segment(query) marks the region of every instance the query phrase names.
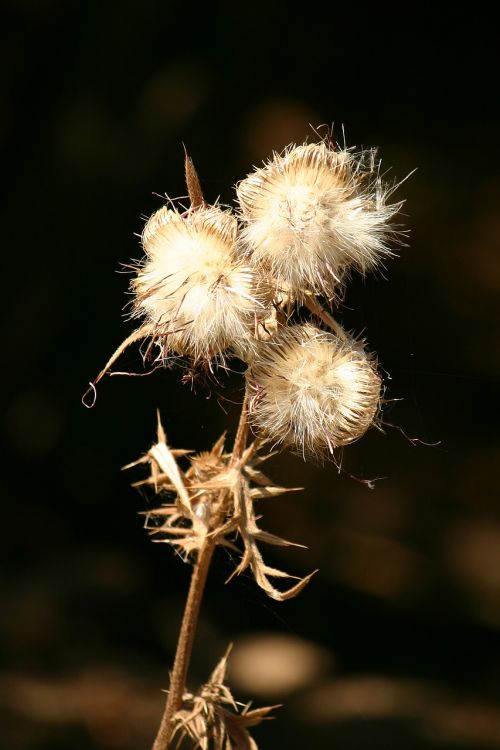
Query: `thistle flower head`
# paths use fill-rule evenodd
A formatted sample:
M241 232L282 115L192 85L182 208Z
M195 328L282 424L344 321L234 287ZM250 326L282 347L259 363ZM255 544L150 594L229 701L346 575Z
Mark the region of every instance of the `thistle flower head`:
M276 154L265 166L256 170L239 183L237 190L244 227L242 236L244 248L252 263L267 268L280 288L300 298L305 291L332 296L346 269L353 266L362 272L369 270L388 254L387 239L396 233L388 223L402 203L390 204L386 202L392 190L382 184L375 166L375 150L370 150L356 154L347 150L335 150L322 142L289 147L282 155Z
M147 255L131 285L135 297L133 315L147 318L146 322L153 326L153 338L160 344L162 360L171 352L192 357L196 361L208 361L220 355L229 347L247 336L247 332L265 307L254 270L236 257L237 220L232 214L217 207L202 208L182 214L165 206L152 216L146 224L141 238Z
M262 345L247 375L254 394L250 411L251 422L258 432L274 443L292 446L304 455L320 456L352 442L362 436L372 423L379 405L381 381L375 370L373 362L357 342L339 338L307 324L283 328L274 339Z

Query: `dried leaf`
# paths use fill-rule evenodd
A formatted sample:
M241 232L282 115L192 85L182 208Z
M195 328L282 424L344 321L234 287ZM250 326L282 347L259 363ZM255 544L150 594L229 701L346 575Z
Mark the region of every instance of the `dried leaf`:
M241 478L240 482L234 490L234 496L235 514L238 519L238 531L243 541L244 551L240 563L228 580L250 567L257 583L270 597L278 601L283 601L297 595L307 584L314 573L302 579L295 585L283 592L278 590L270 581L269 577L296 578L278 569L266 566L255 541L260 537L263 541L286 546L293 544L262 530L258 528L254 513L253 504L247 482Z

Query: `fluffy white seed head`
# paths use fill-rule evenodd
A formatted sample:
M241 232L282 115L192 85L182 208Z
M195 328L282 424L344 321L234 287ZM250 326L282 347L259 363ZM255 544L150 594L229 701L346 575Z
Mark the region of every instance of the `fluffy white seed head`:
M247 374L253 393L250 410L250 419L257 432L274 443L293 447L303 455L323 456L336 448L353 442L363 435L373 422L379 406L381 383L373 361L356 341L339 338L307 324L282 328L275 338L261 345L257 355Z
M144 318L154 329L153 339L161 346L161 359L171 352L192 357L196 361L209 361L240 341L248 338L248 332L265 310L264 294L257 283L255 271L235 255L235 244L238 230L236 218L229 212L215 207L203 208L182 214L165 206L154 214L145 225L142 238L146 256L131 285L135 297L133 315Z
M402 203L388 204L387 200L393 189L383 185L378 175L374 149L356 154L347 150L335 150L322 142L290 147L281 155L276 154L264 167L256 170L239 183L237 190L244 227L242 237L245 250L253 263L266 268L281 289L300 298L305 291L332 296L346 269L352 266L363 272L372 268L390 253L386 242L397 233L388 222L400 208Z

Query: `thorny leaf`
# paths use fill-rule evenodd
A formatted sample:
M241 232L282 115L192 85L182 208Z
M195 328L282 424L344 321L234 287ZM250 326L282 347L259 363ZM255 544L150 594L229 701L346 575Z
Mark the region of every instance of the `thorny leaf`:
M235 508L235 516L239 519L238 530L243 540L244 550L241 561L231 576L238 575L250 566L258 585L272 598L281 601L291 598L299 593L306 585L314 573L299 580L297 584L283 592L275 588L270 581L269 577L290 578L296 578L280 570L266 566L256 542L257 538L272 544L284 546L300 546L258 529L254 513L254 509L247 482L241 481L234 494Z
M269 713L280 706L270 706L251 710L249 705L237 704L229 688L225 683L227 664L231 646L214 670L207 683L203 685L197 694L186 693L183 698L182 708L175 714L172 738L178 749L185 740L192 742L192 749L198 748L202 750L258 750L256 743L249 734L248 729L271 717Z
M210 451L195 454L187 450L173 450L169 446L158 415L158 440L145 455L125 468L148 463L150 470L150 476L134 484L136 486L151 485L157 494L166 497L166 501L159 507L147 512L145 526L157 542L169 543L186 558L200 550L209 535L215 538L218 544L239 552L233 541L235 534L241 538L243 545L240 562L231 576L238 575L250 567L257 583L269 596L279 601L291 598L303 589L314 573L301 579L265 564L256 542L285 546L302 546L260 529L254 507L255 500L275 497L298 488L286 488L276 485L255 466L270 457L257 455L257 440L244 449L239 460L232 462L232 455L224 452L224 434L219 438ZM297 579L298 582L283 592L270 583L272 578ZM188 462L188 468L184 471L179 467L178 458Z

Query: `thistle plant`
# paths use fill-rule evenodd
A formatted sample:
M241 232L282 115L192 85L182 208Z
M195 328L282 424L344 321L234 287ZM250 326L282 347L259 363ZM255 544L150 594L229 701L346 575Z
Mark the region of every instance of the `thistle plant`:
M140 321L139 326L118 348L89 389L95 394L95 386L131 343L146 341L142 357L156 367L184 365L209 377L235 357L245 364L243 404L234 443L228 450L224 434L206 453L171 448L159 416L156 443L131 466L143 466L147 471L134 486L148 486L158 498L157 508L147 512L145 525L154 540L170 544L193 569L170 680L165 709L152 750L181 747L221 750L256 750L248 729L268 717L273 707L251 709L236 702L224 681L229 650L197 693L187 692L186 680L205 583L215 547L224 545L240 557L232 576L250 569L258 586L278 602L297 596L315 573L298 578L265 563L260 544L283 545L294 544L260 528L256 509L260 501L297 489L278 486L262 471L262 465L277 449L289 448L306 459L335 461L336 450L355 441L380 420L382 382L374 355L366 351L364 342L347 333L334 318L334 310L353 269L366 274L392 255L390 247L400 236L392 220L402 203L390 201L396 185L383 184L375 150L351 151L325 140L287 148L237 184L237 210L206 203L191 158L185 160L188 206L170 200L147 220L142 235L144 259L134 267L132 318Z

